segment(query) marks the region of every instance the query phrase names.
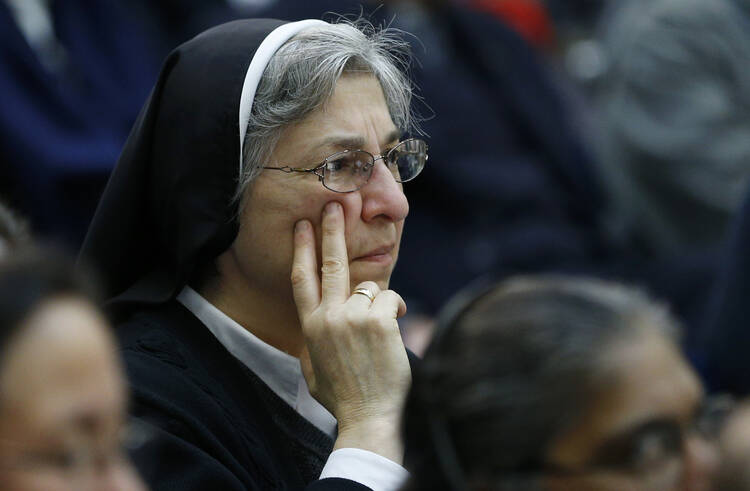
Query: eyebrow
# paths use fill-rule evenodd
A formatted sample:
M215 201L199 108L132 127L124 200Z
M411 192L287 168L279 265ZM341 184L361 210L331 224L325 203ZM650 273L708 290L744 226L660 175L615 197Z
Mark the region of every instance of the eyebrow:
M350 149L361 149L365 144L365 138L360 135L333 135L324 139L320 144L315 147L318 149L330 146L335 146ZM383 142L379 143L381 148L396 141L400 140L402 136L402 131L395 129L387 134Z

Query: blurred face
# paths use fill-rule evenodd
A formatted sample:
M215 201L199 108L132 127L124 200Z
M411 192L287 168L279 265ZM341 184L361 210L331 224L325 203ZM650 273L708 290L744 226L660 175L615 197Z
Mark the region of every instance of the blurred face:
M139 490L143 489L121 451L121 440L126 408L125 385L113 342L103 319L88 303L72 298L61 298L46 301L26 320L7 347L0 373L0 481L5 491L68 491Z
M408 204L401 185L397 183L385 164L380 159L376 164L369 182L359 190L349 193L336 193L325 188L315 175L304 173L293 173L265 170L252 184L246 195L238 236L230 251L245 280L253 290L292 301L290 276L293 253L293 231L295 223L301 219L308 219L315 228L320 259L320 226L322 210L329 201L337 201L343 206L345 217L345 231L352 288L364 280L373 280L386 289L397 258L404 220L408 212ZM343 150L365 150L377 156L385 153L398 143L400 136L390 116L380 85L374 77L367 75L346 75L337 82L334 94L326 106L286 129L278 143L268 165L313 168L330 155Z
M649 333L618 344L606 358L612 370L612 382L594 401L578 425L566 432L551 445L547 460L554 467L565 471L550 473L545 488L551 491L571 489L582 491L590 490L635 491L707 490L716 465L716 454L712 447L693 432L692 427L703 397L701 387L695 375L672 343L659 334Z
M746 402L733 413L722 430L720 436L720 442L721 466L719 472L717 489L730 489L734 491L750 491L750 405Z

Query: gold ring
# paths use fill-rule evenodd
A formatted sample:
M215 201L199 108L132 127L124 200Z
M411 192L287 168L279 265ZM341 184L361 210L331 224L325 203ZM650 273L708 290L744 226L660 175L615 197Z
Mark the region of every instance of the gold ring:
M358 288L353 291L353 294L360 294L366 296L371 302L374 301L375 296L372 292L372 291L366 288Z

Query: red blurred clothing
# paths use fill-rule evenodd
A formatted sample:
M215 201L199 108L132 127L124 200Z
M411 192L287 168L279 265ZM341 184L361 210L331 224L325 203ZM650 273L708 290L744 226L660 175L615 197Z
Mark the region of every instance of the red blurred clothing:
M549 49L555 45L555 36L553 24L545 6L538 0L470 0L469 5L474 8L487 12L499 18L519 32L521 36L536 47L542 49Z

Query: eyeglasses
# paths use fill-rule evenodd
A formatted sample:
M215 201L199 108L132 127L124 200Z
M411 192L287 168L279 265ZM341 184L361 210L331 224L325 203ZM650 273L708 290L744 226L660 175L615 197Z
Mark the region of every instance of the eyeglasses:
M0 468L21 472L31 472L37 475L53 475L71 484L71 489L81 490L96 489L97 476L115 469L130 469L131 465L128 455L148 443L154 435L151 428L136 420L131 420L120 432L117 439L104 446L100 446L88 441L71 441L64 444L41 448L27 447L24 443L6 440L0 441L0 445L5 446L10 451L0 462Z
M696 436L707 442L714 442L735 405L731 396L717 395L706 398L696 412L689 424L685 428L680 422L667 418L659 418L642 424L608 440L597 449L594 460L582 468L570 469L547 463L541 466L542 472L549 475L568 476L582 475L594 472L607 472L625 475L640 482L639 489L656 490L670 489L674 483L682 475L687 437Z
M316 174L325 188L340 193L347 193L356 191L364 186L371 178L376 160L383 160L391 172L396 182L403 183L414 179L423 169L428 157L427 153L428 147L425 141L411 138L401 142L383 155L376 156L364 150L345 150L326 157L323 162L312 168L294 168L289 166L277 167L263 167L263 169L278 170L288 173L299 172Z

